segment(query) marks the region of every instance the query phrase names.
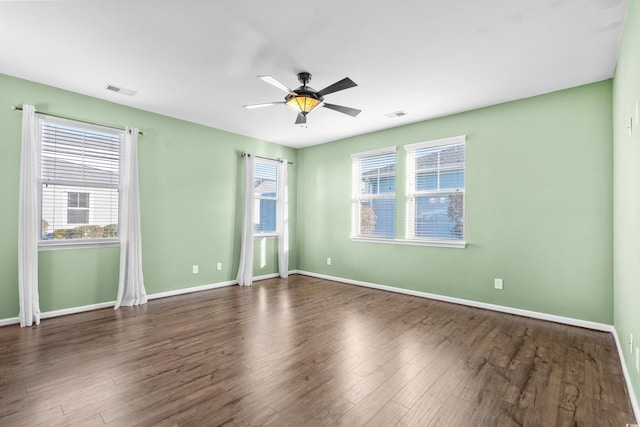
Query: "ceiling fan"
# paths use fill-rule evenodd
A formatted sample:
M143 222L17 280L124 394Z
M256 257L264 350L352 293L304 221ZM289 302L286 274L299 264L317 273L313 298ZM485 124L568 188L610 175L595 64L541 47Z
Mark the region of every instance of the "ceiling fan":
M361 110L334 104L324 103L324 97L325 95L353 87L358 85L347 77L319 91L315 90L308 85L312 75L308 72L299 72L298 79L303 85L294 90L291 89L272 76L268 75L264 75L258 76L258 78L288 93L284 101L246 105L242 106L249 109L264 107L281 104L284 104L298 113L295 124L306 125L306 116L317 107L320 106L346 114L355 117L361 112Z

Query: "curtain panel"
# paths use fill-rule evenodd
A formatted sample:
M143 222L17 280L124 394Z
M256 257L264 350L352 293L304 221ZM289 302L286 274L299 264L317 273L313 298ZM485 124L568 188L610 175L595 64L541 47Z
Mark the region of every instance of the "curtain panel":
M23 105L21 153L19 195L18 252L19 319L21 327L36 325L40 324L40 314L38 286L38 244L41 227L39 218L38 186L39 180L40 158L40 146L35 107L31 105Z
M241 248L239 268L236 280L240 286L251 286L253 277L253 267L254 235L253 227L254 217L254 177L255 159L251 154L246 154L243 159L243 191L242 195L243 199L242 226Z
M289 244L288 191L288 160L282 159L278 166L278 212L277 216L278 220L278 265L280 278L288 278L289 258Z
M142 252L138 168L138 138L139 130L135 128L126 128L122 152L123 164L121 190L120 222L119 229L121 245L119 283L116 301L114 309L117 309L121 306L130 306L144 304L148 301L144 285L142 266Z

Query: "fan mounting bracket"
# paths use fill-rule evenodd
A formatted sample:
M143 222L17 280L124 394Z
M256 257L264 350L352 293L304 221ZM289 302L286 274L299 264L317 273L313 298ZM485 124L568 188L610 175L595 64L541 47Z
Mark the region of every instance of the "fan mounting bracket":
M307 72L302 72L298 73L298 78L299 82L303 84L305 87L310 81L312 76L311 73Z

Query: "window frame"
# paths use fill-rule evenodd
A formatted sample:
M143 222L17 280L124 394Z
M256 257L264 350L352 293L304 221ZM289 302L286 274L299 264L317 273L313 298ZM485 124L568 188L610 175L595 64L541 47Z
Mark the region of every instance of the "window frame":
M405 155L405 174L406 178L405 189L405 240L414 244L460 248L466 247L466 217L466 134L452 137L433 140L412 144L404 145ZM449 145L457 145L463 144L465 151L465 161L463 164L464 180L462 188L458 188L453 191L450 189L442 190L437 188L434 190L416 190L416 176L418 172L411 163L415 161L415 152L421 149L428 148L443 147ZM420 237L415 235L415 201L417 197L430 195L449 194L453 192L462 194L463 218L461 239L441 239L425 237ZM438 165L434 171L439 174L442 170ZM453 168L442 168L445 169L456 170Z
M397 146L391 146L373 150L351 154L352 183L351 200L351 228L350 239L354 241L388 242L392 242L396 240L397 236L397 181L398 174L397 165ZM394 154L395 158L394 163L394 193L374 194L364 195L360 194L360 183L362 175L360 171L360 166L356 167L356 162L360 162L364 158L379 156L389 154ZM363 199L372 200L382 200L389 199L393 201L394 211L394 222L393 237L387 237L367 236L361 234L361 203Z
M120 233L122 197L121 189L122 183L122 175L124 163L123 154L123 146L125 130L80 121L42 114L36 114L38 149L38 186L37 190L38 196L38 207L39 223L42 224L43 218L43 188L45 184L72 187L77 187L77 190L71 192L86 193L88 188L114 189L118 194L118 237L114 238L59 239L46 240L42 238L42 229L38 236L38 251L75 249L105 247L115 247L120 246ZM83 185L78 181L52 180L44 180L42 168L43 140L42 130L44 123L49 123L103 133L117 135L119 139L118 146L118 185L112 185L101 183L93 183L93 185ZM66 205L64 209L70 209Z
M255 187L254 190L254 210L256 203L262 200L275 201L276 205L275 222L275 227L274 231L264 231L262 232L255 230L256 222L256 218L254 218L254 231L253 229L254 238L274 238L279 236L278 226L279 214L277 206L280 200L279 187L279 160L255 156L254 165L254 184L255 182L255 178L256 166L258 162L269 163L273 163L275 167L276 178L275 183L275 197L267 196L259 196L255 194ZM260 210L256 211L259 217Z

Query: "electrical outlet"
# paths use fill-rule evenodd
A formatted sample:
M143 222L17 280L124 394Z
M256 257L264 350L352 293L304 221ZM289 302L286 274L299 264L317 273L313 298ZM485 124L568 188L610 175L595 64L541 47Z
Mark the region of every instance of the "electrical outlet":
M327 265L331 265L332 263L332 261L330 257L328 257L327 260Z
M217 264L217 270L220 271L222 270L222 264L223 263L219 262Z
M192 268L192 273L194 274L198 274L199 270L199 266L197 265L193 265Z
M494 281L494 285L495 289L503 290L503 279L496 278Z

